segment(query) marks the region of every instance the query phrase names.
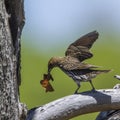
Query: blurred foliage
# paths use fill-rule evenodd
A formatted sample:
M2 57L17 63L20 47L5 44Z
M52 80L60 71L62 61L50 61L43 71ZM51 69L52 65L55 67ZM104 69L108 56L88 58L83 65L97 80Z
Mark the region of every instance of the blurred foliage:
M22 85L21 83L20 91L21 101L27 104L28 108L28 109L32 108L36 106L40 106L65 96L73 94L77 86L76 85L71 78L70 78L62 72L59 68L55 68L52 72L53 78L54 76L54 80L53 82L51 81L52 86L54 87L55 91L50 93L45 93L45 91L40 84L40 80L43 78L43 74L47 72L47 63L50 58L50 57L58 55L58 56L63 55L64 57L64 52L62 48L59 49L59 46L58 49L59 53L57 52L55 47L53 54L49 52L44 54L43 52L38 51L34 48L29 45L29 47L26 43L22 42L21 58L22 66L21 64L22 76ZM100 75L93 80L93 84L95 85L96 89L111 88L113 88L114 85L118 83L118 81L113 77L115 74L119 74L119 68L120 70L119 61L120 56L119 51L119 42L114 42L111 38L108 40L100 40L104 42L97 41L91 50L94 55L94 57L90 59L85 61L85 62L99 66L104 66L99 68L102 69L113 69L113 71L107 74L104 74ZM97 117L95 116L99 113L94 113L90 114L82 115L71 120L78 120L80 119L83 120L93 120ZM82 83L80 90L80 92L90 90L91 86L87 83Z

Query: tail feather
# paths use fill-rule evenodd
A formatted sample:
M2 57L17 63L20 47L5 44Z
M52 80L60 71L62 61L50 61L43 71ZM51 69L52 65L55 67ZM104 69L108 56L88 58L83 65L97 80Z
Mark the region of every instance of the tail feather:
M95 71L97 74L106 73L110 72L112 70L95 70Z

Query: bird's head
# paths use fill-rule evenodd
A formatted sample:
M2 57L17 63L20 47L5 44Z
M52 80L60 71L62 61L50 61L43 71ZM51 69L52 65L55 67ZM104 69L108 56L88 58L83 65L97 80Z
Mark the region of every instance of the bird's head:
M59 63L61 59L61 57L53 57L49 60L48 65L48 73L50 73L53 68L58 66Z

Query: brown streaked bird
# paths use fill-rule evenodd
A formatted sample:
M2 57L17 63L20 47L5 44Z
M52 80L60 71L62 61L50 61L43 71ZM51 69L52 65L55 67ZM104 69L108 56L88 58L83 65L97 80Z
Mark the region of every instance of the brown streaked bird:
M96 77L98 74L105 73L109 72L111 70L97 70L93 69L98 67L96 66L84 63L83 62L84 60L92 57L93 55L89 50L98 37L98 32L94 31L83 36L77 40L68 47L64 57L53 57L49 60L48 65L48 73L49 75L51 71L54 67L58 67L65 73L74 80L78 87L75 92L76 93L77 93L80 87L80 82L90 82L91 86L92 86L92 90L96 90L95 89L92 83L92 79Z

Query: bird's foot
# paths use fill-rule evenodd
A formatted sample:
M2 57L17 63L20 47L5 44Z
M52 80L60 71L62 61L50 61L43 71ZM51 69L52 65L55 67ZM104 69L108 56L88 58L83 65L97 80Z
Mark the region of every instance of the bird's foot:
M95 88L94 88L90 91L92 92L96 92Z

